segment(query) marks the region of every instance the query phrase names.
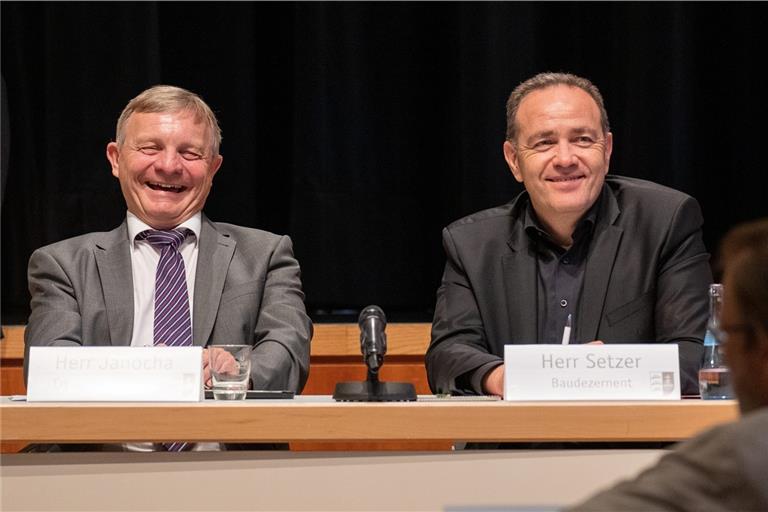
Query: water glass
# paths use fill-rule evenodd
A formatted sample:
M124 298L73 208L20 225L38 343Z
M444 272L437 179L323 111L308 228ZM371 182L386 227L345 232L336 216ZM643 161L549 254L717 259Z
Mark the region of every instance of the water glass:
M217 400L241 400L245 399L250 376L251 364L251 345L209 345L208 350L209 365L211 372L213 397Z

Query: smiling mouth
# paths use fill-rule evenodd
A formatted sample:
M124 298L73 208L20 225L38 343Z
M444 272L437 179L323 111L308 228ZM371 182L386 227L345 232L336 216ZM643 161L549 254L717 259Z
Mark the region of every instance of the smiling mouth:
M153 182L147 182L146 185L151 189L157 191L169 192L180 193L186 190L186 187L181 185L166 184Z
M576 176L563 176L549 177L545 180L556 183L571 182L587 178L583 175L578 175Z

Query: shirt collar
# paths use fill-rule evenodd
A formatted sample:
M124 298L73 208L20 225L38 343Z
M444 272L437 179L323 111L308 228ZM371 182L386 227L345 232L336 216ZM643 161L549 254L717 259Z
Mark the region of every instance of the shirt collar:
M153 228L142 221L134 214L128 211L126 216L129 240L133 250L136 236L143 231ZM197 246L199 239L202 222L202 212L198 212L174 228L184 227L190 230L195 234L194 242Z
M606 185L604 184L600 194L592 205L585 214L578 222L574 230L573 238L575 244L580 240L593 231L595 223L605 208L603 198L606 193ZM533 238L542 237L554 243L550 234L544 228L541 224L532 205L529 197L525 209L523 227L526 233Z

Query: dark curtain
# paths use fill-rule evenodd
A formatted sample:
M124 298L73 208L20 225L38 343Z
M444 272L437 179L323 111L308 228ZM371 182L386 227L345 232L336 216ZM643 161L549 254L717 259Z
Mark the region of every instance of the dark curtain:
M683 190L700 200L705 214L705 242L712 252L723 233L737 222L768 215L764 141L759 128L767 111L763 84L765 3L576 3L435 3L82 2L2 2L2 73L8 105L3 104L2 323L24 323L28 314L26 263L34 248L85 232L111 229L122 221L126 209L105 157L105 145L113 138L116 119L128 99L158 82L178 85L199 93L214 108L222 124L224 161L205 210L210 218L290 234L302 268L308 308L316 321L341 318L372 302L381 306L392 320L429 320L444 261L440 228L461 216L509 201L519 189L502 158L506 98L517 83L540 71L569 71L591 78L604 94L614 135L612 172L651 180Z

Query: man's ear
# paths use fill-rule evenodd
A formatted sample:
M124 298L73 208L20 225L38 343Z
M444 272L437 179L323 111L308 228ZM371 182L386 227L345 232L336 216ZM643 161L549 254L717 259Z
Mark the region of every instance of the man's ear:
M518 153L515 144L508 140L503 143L503 151L505 159L513 175L518 182L522 183L523 181L522 173L520 171L519 166Z
M211 180L213 177L218 171L221 166L223 162L223 157L220 153L213 158L209 171L210 169Z
M106 148L106 154L107 158L110 163L112 169L112 173L115 177L119 178L119 148L116 142L109 142Z
M607 132L605 139L605 145L604 156L606 163L606 171L609 167L612 151L613 143L613 136L611 132Z

